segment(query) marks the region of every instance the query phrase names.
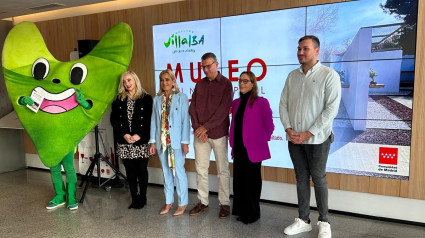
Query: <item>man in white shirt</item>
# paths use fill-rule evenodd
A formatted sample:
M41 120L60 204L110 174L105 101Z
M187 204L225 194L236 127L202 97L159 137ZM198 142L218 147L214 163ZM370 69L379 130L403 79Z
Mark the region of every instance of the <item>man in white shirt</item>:
M301 67L290 72L285 83L281 96L279 108L281 121L285 129L288 147L296 175L299 217L295 219L294 223L285 228L284 233L290 235L313 230L310 221L310 175L314 184L317 207L319 214L318 222L319 230L319 238L331 237L331 231L328 219L328 190L326 176L326 167L330 146L333 141L332 124L334 119L337 114L341 97L341 85L339 76L337 72L321 64L317 58L320 50L320 40L311 34L300 38L297 54Z

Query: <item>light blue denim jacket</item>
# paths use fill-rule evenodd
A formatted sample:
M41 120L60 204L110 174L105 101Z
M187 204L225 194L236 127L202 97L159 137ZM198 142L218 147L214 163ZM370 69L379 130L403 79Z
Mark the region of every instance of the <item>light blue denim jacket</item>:
M190 117L188 111L189 104L187 96L182 92L173 95L171 105L170 112L169 125L171 145L173 149L182 149L181 144L189 144L190 140ZM161 117L162 119L161 110L161 105L162 95L156 95L153 102L153 107L151 119L150 138L148 144L155 143L155 147L158 151L161 150Z

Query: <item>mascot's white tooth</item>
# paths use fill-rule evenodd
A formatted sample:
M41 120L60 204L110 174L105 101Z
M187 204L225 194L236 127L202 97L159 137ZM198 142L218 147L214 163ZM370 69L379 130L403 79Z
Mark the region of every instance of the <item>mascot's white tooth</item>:
M74 88L70 88L60 93L55 94L47 91L43 88L41 87L37 87L32 90L39 92L37 93L39 93L44 96L44 98L50 101L61 101L66 99L72 96L75 92Z

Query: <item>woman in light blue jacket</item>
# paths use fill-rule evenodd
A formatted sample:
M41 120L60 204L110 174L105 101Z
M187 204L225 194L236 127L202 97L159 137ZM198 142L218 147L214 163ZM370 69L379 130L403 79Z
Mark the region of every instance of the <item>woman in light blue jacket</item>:
M178 198L178 207L176 211L173 215L178 216L183 214L188 204L188 187L187 178L184 166L185 160L185 156L189 151L188 146L190 139L190 119L188 111L188 100L187 96L179 91L175 76L171 70L164 70L159 74L160 84L160 89L153 101L153 110L151 119L150 140L150 153L153 154L157 151L162 167L164 178L164 190L166 199L166 203L159 213L162 215L167 214L172 207L174 200L174 176L176 179L176 187Z

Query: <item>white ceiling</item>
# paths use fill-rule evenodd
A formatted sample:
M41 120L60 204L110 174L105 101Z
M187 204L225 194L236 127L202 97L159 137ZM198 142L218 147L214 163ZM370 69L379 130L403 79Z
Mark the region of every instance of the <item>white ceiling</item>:
M15 17L25 15L54 10L86 5L97 3L113 1L115 0L0 0L0 19ZM32 8L51 4L59 4L48 8L40 9L29 9Z

